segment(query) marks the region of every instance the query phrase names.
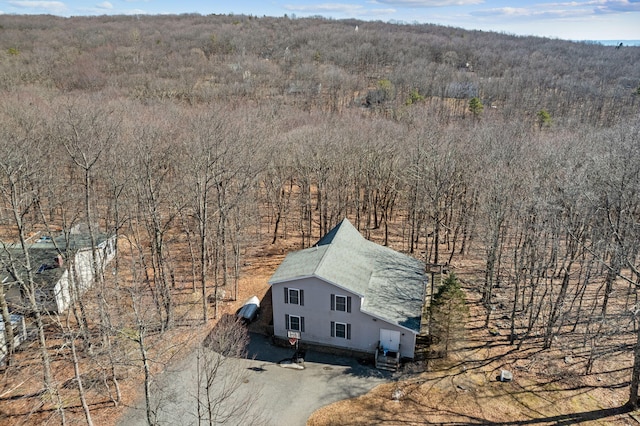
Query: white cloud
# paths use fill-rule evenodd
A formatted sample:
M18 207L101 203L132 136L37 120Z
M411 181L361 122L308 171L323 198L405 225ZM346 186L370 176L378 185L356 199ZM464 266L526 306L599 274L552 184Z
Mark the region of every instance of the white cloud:
M112 4L108 1L104 1L104 2L97 4L96 7L100 9L108 9L110 10L114 8Z
M484 0L375 0L374 3L379 3L388 4L394 6L402 7L425 8L436 7L459 6L475 5L484 3Z
M640 12L640 1L636 0L611 0L613 1L608 1L598 2L601 4L595 8L597 13L613 13L636 12Z
M47 11L51 13L61 13L67 10L66 6L63 2L55 1L30 1L26 0L24 1L11 1L7 2L12 6L20 8L33 9L42 9Z
M473 11L471 15L479 17L531 18L546 19L553 19L591 16L601 14L615 14L633 12L640 12L640 0L590 0L581 2L577 1L565 2L532 4L526 7L509 7L495 8Z
M376 8L372 9L365 9L358 13L358 19L372 19L381 20L389 18L395 15L399 10L392 8Z
M288 10L293 11L311 13L324 13L328 12L349 13L363 12L363 6L351 4L337 3L324 3L322 4L296 5L285 5L284 8Z
M397 12L397 9L389 8L385 8L387 9L371 9L370 12L372 14L379 15L383 15L392 14Z
M564 18L585 17L595 14L594 6L600 7L605 1L595 1L580 2L546 3L532 4L525 7L507 7L486 9L470 12L471 16L482 17L513 18L556 19Z
M533 14L533 9L521 8L505 7L503 8L495 8L478 11L471 12L472 15L479 16L525 16Z

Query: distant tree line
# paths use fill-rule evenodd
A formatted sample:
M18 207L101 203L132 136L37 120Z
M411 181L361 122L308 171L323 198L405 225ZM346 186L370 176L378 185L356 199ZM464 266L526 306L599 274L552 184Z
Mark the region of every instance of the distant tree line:
M537 338L546 349L563 336L578 336L588 354L585 374L600 357L630 349L632 332L640 334L638 307L640 224L640 129L637 117L640 51L530 37L518 37L425 25L398 25L329 20L183 15L179 16L66 18L0 15L0 186L3 241L20 241L35 231L58 232L83 222L120 236L119 253L112 275L96 282L96 300L75 300L68 317L53 321L69 343L69 361L79 366L78 355L101 376L101 392L117 405L120 399L118 377L134 342L144 374L149 375L146 335L166 332L195 318L176 301L182 289L194 293L201 322L217 316L221 294L236 298L241 270L258 241L294 240L300 248L308 247L347 215L366 237L412 254L430 264L451 264L471 254L482 259L482 278L468 284L481 294L488 327L500 317L514 346ZM25 312L37 318L44 387L64 422L65 406L60 384L52 372L45 328L52 320L33 302ZM633 370L630 402L636 406L640 371L640 345L634 344L636 363ZM107 365L91 361L102 352L110 361Z
M413 97L438 106L441 114L449 118L465 112L467 100L477 97L493 115L535 123L535 113L544 109L563 126L579 126L585 123L610 125L622 122L637 112L638 48L623 48L532 37L522 37L430 25L394 25L377 22L337 21L319 18L291 19L244 16L207 16L191 15L169 16L114 16L57 18L49 16L5 16L0 17L1 89L10 90L23 85L36 86L59 93L82 92L102 92L111 97L130 98L143 102L169 100L191 104L217 102L269 104L276 108L284 104L306 110L339 111L362 104L389 114L401 114L403 105ZM450 107L453 100L464 101L455 109Z

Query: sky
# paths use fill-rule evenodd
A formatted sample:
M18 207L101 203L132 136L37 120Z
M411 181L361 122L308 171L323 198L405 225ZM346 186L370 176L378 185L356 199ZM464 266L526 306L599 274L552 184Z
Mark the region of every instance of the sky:
M429 23L475 30L492 31L516 35L530 35L571 40L640 40L640 0L568 0L564 1L526 0L511 1L499 0L269 0L242 0L228 1L206 0L58 0L48 1L26 0L0 0L0 14L49 14L61 16L140 14L180 14L184 13L215 14L241 14L257 16L296 17L321 16L334 19L352 18L367 21L414 23Z

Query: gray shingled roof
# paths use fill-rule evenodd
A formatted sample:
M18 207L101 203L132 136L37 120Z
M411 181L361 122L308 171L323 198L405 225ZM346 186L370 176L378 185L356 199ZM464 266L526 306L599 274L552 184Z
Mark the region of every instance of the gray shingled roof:
M363 297L361 311L419 333L426 277L424 263L416 259L366 240L348 220L344 219L313 247L288 254L268 282L272 284L310 277L316 277Z
M63 235L58 235L53 238L45 236L27 245L30 259L30 265L34 274L34 278L40 286L53 288L62 275L65 269L58 267L56 260L60 250L63 257L67 254L67 250L72 254L83 249L91 248L90 236L81 232L75 232L68 235L68 242ZM0 282L9 283L16 281L15 272L25 281L27 274L24 254L19 243L6 244L0 242ZM96 246L107 240L107 234L96 233L95 238Z

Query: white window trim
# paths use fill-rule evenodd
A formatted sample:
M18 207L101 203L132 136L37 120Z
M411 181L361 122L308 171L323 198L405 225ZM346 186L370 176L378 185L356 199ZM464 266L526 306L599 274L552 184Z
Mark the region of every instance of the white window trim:
M288 288L288 299L290 304L300 305L300 289L294 288ZM291 293L294 292L295 292L297 296L296 295L297 301L295 303L291 301Z
M292 288L284 287L285 292L284 293L285 296L284 301L285 304L293 304L295 305L304 306L304 290L302 289L296 288ZM295 303L291 301L291 295L292 293L296 295L297 297L297 302Z
M347 301L348 296L338 295L336 293L335 298L335 310L341 312L347 312ZM339 309L338 306L339 306L338 301L339 298L343 300L344 304L343 305L344 309Z
M285 325L287 330L302 332L301 327L302 329L302 317L298 315L293 315L289 314L288 317L289 319L288 324ZM292 328L292 318L297 318L298 328Z
M347 337L347 324L345 323L339 322L335 322L334 325L334 337L336 338L345 339L346 341ZM338 336L338 331L337 333L338 325L340 325L344 327L344 336Z
M330 303L331 303L330 307L331 311L343 312L347 313L351 313L352 305L351 301L352 297L347 295L335 294L331 294L331 299ZM344 309L338 309L338 300L341 299L344 301Z

